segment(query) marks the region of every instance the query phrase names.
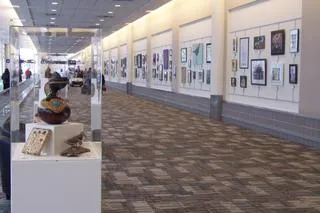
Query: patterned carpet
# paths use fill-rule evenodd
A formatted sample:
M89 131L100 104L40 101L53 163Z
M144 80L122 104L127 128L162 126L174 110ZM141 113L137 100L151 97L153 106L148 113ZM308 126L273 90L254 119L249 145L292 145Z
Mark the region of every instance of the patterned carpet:
M111 213L153 213L178 213L183 212L202 213L238 213L242 212L284 213L320 212L320 151L302 145L243 129L239 127L223 123L213 123L209 120L194 114L143 100L132 96L128 96L114 91L108 91L103 100L103 142L102 212ZM89 97L80 94L80 88L71 88L70 102L72 106L72 121L88 123L90 114L83 100Z

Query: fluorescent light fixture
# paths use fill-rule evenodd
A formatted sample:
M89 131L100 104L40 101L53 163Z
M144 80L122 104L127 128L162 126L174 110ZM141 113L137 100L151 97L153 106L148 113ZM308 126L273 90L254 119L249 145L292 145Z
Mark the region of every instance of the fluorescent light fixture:
M97 23L96 22L96 26L99 26L101 24Z
M117 4L113 6L117 7L121 7L121 5L119 4Z
M13 8L20 8L20 6L18 5L12 5Z
M53 12L54 12L58 11L55 9L50 10Z
M53 20L57 19L54 17L49 18L52 20Z
M146 13L148 13L152 12L152 10L147 10Z
M53 2L50 4L54 5L58 5L58 2Z
M113 12L112 11L108 11L108 14L113 14Z
M105 21L103 20L105 19L100 19L101 22Z

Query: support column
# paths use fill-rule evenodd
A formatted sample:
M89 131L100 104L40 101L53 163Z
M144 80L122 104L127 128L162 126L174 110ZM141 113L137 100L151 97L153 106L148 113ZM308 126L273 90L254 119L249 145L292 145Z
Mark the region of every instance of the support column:
M172 70L172 91L179 94L180 90L179 84L180 80L180 76L179 67L181 66L180 61L180 43L179 45L180 37L180 29L179 24L177 20L176 16L173 16L172 25L172 65L173 63ZM177 9L176 6L178 4L176 4L175 3L174 8Z
M146 53L147 59L146 66L146 86L147 88L151 88L152 70L152 43L152 36L150 31L151 27L151 17L152 13L150 13L145 17L147 20L147 25L148 29L147 42Z
M212 58L211 81L211 86L210 109L210 118L215 121L221 121L223 97L224 90L225 60L225 39L226 31L225 33L226 27L225 29L226 21L226 11L225 0L213 0L212 21L212 51L213 56Z
M126 27L128 28L127 36L128 34L127 43L127 77L128 75L127 79L126 90L127 94L132 95L132 90L133 74L134 70L133 65L134 67L133 60L133 26L134 25L130 24Z

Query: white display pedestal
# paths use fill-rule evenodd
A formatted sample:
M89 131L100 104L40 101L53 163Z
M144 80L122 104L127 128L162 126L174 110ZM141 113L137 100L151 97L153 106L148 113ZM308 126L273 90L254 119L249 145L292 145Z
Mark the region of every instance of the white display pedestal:
M51 125L44 123L30 123L26 124L26 132L25 136L26 136L25 140L26 142L29 136L29 135L33 128L38 128L47 129L51 130L51 135L48 142L45 145L41 154L42 155L61 155L59 154L70 146L65 143L65 141L71 138L80 134L83 130L83 124L79 123L69 123L67 122L62 124L56 125Z
M75 158L70 158L58 156L33 156L20 153L25 143L20 143L12 144L12 165L11 202L11 213L27 213L25 212L39 213L101 213L101 143L84 143L84 147L88 148L92 151Z

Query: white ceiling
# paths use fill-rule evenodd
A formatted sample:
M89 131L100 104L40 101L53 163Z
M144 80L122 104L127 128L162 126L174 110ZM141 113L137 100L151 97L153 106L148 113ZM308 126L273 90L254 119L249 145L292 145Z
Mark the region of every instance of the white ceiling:
M170 1L171 0L11 0L12 5L19 5L19 8L15 8L16 11L20 19L24 19L23 26L29 26L48 27L52 26L74 28L74 27L89 28L95 28L100 27L103 31L103 36L106 36L119 29L129 22L131 22L145 15L147 10L153 10ZM90 44L90 40L88 37L79 39L79 37L59 37L51 38L51 42L49 42L49 36L37 36L37 39L33 38L33 40L40 49L41 52L64 53L66 52L73 53L77 52ZM58 2L57 6L52 4L53 1ZM116 4L120 4L120 7L115 7ZM51 48L50 47L49 43L51 43ZM53 24L49 22L55 22ZM108 13L110 11L113 13ZM101 25L96 25L98 23Z

